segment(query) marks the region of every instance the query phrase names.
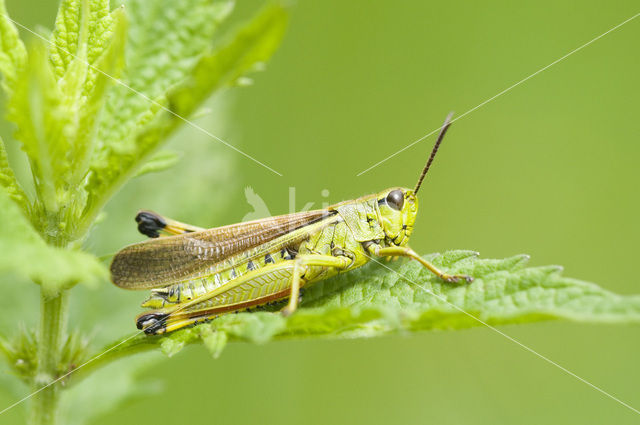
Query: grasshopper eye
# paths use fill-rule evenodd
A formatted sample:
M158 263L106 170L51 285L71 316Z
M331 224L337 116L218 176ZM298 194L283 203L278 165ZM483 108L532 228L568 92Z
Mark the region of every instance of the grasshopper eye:
M392 190L387 196L386 200L388 205L394 209L398 210L399 212L402 208L404 203L404 193L400 190Z

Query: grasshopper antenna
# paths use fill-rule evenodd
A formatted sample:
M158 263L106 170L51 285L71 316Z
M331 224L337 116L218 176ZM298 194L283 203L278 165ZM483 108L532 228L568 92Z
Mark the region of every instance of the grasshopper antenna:
M438 150L439 146L447 131L451 124L451 119L453 115L453 112L450 112L447 116L440 131L435 144L433 148L429 158L422 172L414 190L414 194L418 194L417 193L432 163Z

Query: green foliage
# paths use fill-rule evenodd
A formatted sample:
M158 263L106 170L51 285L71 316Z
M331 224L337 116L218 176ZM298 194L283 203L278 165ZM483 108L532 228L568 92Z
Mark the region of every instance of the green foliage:
M26 219L17 206L4 191L0 190L0 222L7 224L0 233L0 275L11 273L26 277L42 285L49 296L80 282L87 285L94 285L109 278L106 268L94 255L76 250L65 249L47 244ZM9 285L14 283L8 279L2 279L2 285Z
M110 197L131 177L169 167L177 159L164 154L153 156L156 149L216 90L235 83L269 58L281 40L287 20L285 11L279 6L270 6L221 45L214 44L213 36L219 25L230 13L233 4L229 1L215 2L208 0L146 2L132 1L110 13L108 0L64 0L61 5L50 46L39 40L33 42L27 55L12 23L6 19L2 20L3 42L0 64L8 97L8 118L17 125L16 137L22 144L30 163L36 196L29 203L9 169L4 149L0 149L0 180L27 214L37 231L49 241L55 240L60 246L83 238Z
M200 56L211 48L213 37L220 23L231 12L232 2L214 2L207 0L193 0L178 2L167 0L148 2L131 0L124 3L130 22L125 55L127 66L121 78L122 83L113 87L110 91L99 131L100 153L94 166L99 167L99 160L109 156L135 149L135 134L144 125L153 119L159 108L154 102L164 103L163 99L167 91L174 85L186 79Z
M181 155L177 152L173 152L168 150L162 150L152 155L151 158L138 169L135 175L135 177L150 173L163 171L171 167L176 164L179 160Z
M82 68L87 75L86 79L81 87L88 91L93 87L98 70L91 67L97 65L100 57L105 53L105 40L109 40L114 29L114 21L123 19L122 8L110 13L109 0L92 0L88 1L76 0L63 0L60 6L54 27L50 57L56 79L63 79L70 73L79 72L73 68Z
M221 21L229 15L232 3L197 0L182 2L165 1L154 2L130 1L124 4L130 14L131 24L125 57L128 65L122 78L122 83L112 88L108 97L103 119L98 130L100 145L91 166L90 180L88 186L91 208L87 216L90 221L110 196L130 177L148 172L138 170L163 140L169 136L170 132L155 132L155 128L176 127L179 123L174 116L165 113L167 92L177 83L189 78L189 74L199 58L211 48L213 36ZM212 91L203 92L205 98L210 96ZM147 137L150 132L153 136Z
M26 62L26 50L22 41L20 40L18 32L13 23L8 19L4 0L0 0L0 73L4 76L2 86L3 90L10 93L12 87L15 83L16 76Z
M22 188L17 180L14 172L9 164L4 143L0 138L0 185L4 188L11 199L26 213L28 212L28 200Z
M204 98L203 94L226 85L237 84L239 79L251 71L260 70L266 61L273 53L281 41L287 22L287 13L280 7L272 6L265 9L251 22L240 30L228 41L202 57L190 73L190 78L169 92L168 100L173 112L182 115L193 112L195 108Z
M78 283L92 285L108 279L107 267L94 256L79 249L110 197L131 177L168 168L179 160L178 153L157 150L217 89L232 85L270 58L281 40L287 22L285 9L277 5L265 9L221 44L215 38L221 22L229 16L234 2L209 0L161 1L130 0L111 12L109 0L62 0L50 40L39 36L30 41L26 49L0 0L0 71L6 102L6 118L15 125L14 139L20 143L31 171L31 181L18 181L3 143L0 139L0 222L7 224L0 231L0 271L4 293L27 293L10 285L28 279L41 285L41 302L43 306L40 332L22 330L12 339L0 338L0 349L16 377L34 388L77 367L87 356L87 338L76 331L66 334L66 291ZM65 403L82 403L92 407L73 416L78 424L130 395L132 368L120 368L121 392L92 399L82 392L67 398ZM39 392L32 405L34 422L53 422L59 398L58 384ZM207 344L223 346L224 341L214 334ZM114 379L102 386L114 390Z
M20 40L18 32L13 24L7 17L4 1L0 0L0 73L3 77L2 82L2 88L7 96L11 96L13 92L13 88L16 84L17 75L24 67L27 59L26 50L22 41ZM0 138L0 184L7 191L14 202L15 202L26 212L29 210L28 201L13 172L9 164L4 143Z
M0 351L5 357L8 363L13 366L13 370L17 377L26 383L30 383L36 376L39 361L36 350L37 344L37 336L34 330L22 328L20 333L11 341L0 339ZM60 360L56 366L55 376L61 376L69 371L69 365L78 365L87 351L88 345L88 339L81 336L77 331L65 336L65 340L62 345Z
M10 342L0 337L0 351L12 368L15 375L24 381L27 381L33 378L38 363L36 348L36 336L34 332L23 328L13 341Z
M17 126L15 137L21 142L31 167L35 197L28 199L10 167L4 146L0 144L0 182L46 242L61 246L83 238L110 197L131 177L167 168L177 161L178 155L154 152L183 121L176 114L187 117L218 88L235 83L238 78L253 70L271 55L281 39L286 22L286 14L282 8L274 6L266 9L221 47L214 45L213 36L219 25L230 13L233 4L229 1L215 2L208 0L150 2L132 1L110 13L108 0L64 0L61 5L49 46L40 40L33 41L27 54L14 26L7 18L2 18L3 49L0 53L0 70L4 76L4 87L8 97L7 116ZM76 281L71 279L61 285L68 287ZM116 79L122 69L122 80Z
M304 291L302 307L288 319L276 312L253 312L225 315L210 322L162 336L150 336L140 335L117 348L112 354L118 357L130 350L135 351L157 347L169 356L176 354L188 343L202 342L215 358L219 356L227 341L262 343L272 340L295 338L360 338L428 330L463 329L487 324L492 326L550 320L564 320L587 323L640 323L640 296L622 296L607 291L593 284L561 276L559 266L525 267L529 257L522 255L500 260L480 259L472 251L451 251L442 255L434 254L424 257L450 273L468 274L476 278L472 284L451 284L442 281L415 261L405 261L373 263L362 268L310 286Z
M526 257L520 256L502 260L478 260L471 252L459 251L429 257L435 264L453 272L472 274L477 279L470 285L451 285L440 281L414 261L374 265L307 287L302 307L292 317L284 318L276 310L226 315L211 322L163 336L136 335L92 356L89 352L89 339L78 331L66 332L66 291L78 283L93 285L108 279L106 267L95 256L80 250L87 233L112 195L132 177L169 168L180 156L158 148L214 93L225 86L247 85L249 73L261 69L280 43L287 24L287 12L280 6L265 7L255 18L222 40L215 38L220 25L232 10L233 2L226 0L127 0L124 7L111 11L108 0L62 0L50 41L34 39L26 49L0 0L0 71L7 102L7 117L15 126L15 138L21 145L31 170L32 182L19 181L0 139L0 224L0 273L4 292L17 281L28 279L40 285L43 306L40 331L20 330L12 339L0 337L0 350L15 376L39 392L33 399L34 419L52 423L60 390L86 377L95 391L70 390L63 400L65 412L73 412L73 424L89 420L137 392L148 393L158 388L154 383L138 383L132 376L141 365L130 361L115 372L94 371L116 359L142 351L158 349L171 357L187 344L201 342L217 358L230 341L261 343L284 338L350 338L439 329L460 329L483 324L496 325L554 319L603 323L640 323L640 296L618 296L591 284L562 277L557 267L525 267ZM43 389L43 384L74 370L72 376Z
M33 42L25 64L13 67L18 71L5 74L8 99L7 116L17 127L15 137L21 141L30 163L36 195L28 211L36 229L50 240L56 239L62 245L74 238L75 226L82 214L86 203L86 194L83 185L94 143L95 127L103 102L105 89L110 81L109 75L115 74L122 63L121 59L126 29L124 11L120 9L102 19L107 2L92 2L90 10L87 2L82 14L79 2L68 1L63 3L51 44L52 48L39 39ZM76 18L81 25L71 24ZM79 18L86 15L92 18Z
M92 164L90 178L88 185L90 209L86 215L89 220L93 220L99 208L103 206L106 198L121 186L125 180L136 174L144 159L148 159L161 142L165 139L208 98L213 91L234 83L242 76L256 69L271 56L280 42L287 23L287 15L282 7L274 6L266 8L252 21L232 36L230 41L220 47L210 46L204 54L195 55L192 44L183 47L180 40L195 38L193 42L197 47L201 36L205 41L207 32L200 29L203 14L209 13L208 22L216 24L228 14L228 3L216 4L209 8L203 8L198 17L187 14L190 24L178 29L186 34L177 37L174 32L161 30L173 26L170 16L159 13L167 7L162 3L148 2L137 5L143 9L138 16L147 25L153 22L153 28L147 28L139 34L132 32L131 45L145 45L141 53L137 55L129 75L124 79L128 88L122 86L114 88L115 92L127 91L119 100L120 104L110 98L106 108L104 123L99 132L101 140L110 142L104 144ZM187 8L178 8L178 12L189 12ZM157 15L159 20L153 21L148 18ZM175 50L167 47L178 43ZM148 87L144 91L139 86Z

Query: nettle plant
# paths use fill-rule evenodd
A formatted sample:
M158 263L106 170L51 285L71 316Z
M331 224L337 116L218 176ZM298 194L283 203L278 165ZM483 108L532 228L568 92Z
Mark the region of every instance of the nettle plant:
M92 379L106 365L142 351L160 350L171 357L187 344L201 342L216 358L232 340L258 343L287 338L360 338L396 333L561 319L584 322L628 323L640 321L640 297L615 295L592 284L560 276L560 267L526 267L528 256L518 256L497 260L478 259L473 251L455 251L424 257L450 272L474 276L472 285L452 285L440 281L416 262L378 263L308 287L300 310L288 318L270 310L223 316L211 322L157 337L131 332L103 347L77 329L68 329L69 292L74 286L108 284L108 267L82 245L108 200L129 180L141 174L163 169L175 162L173 157L157 149L218 89L242 82L272 55L282 39L287 21L286 9L276 5L265 8L238 30L218 41L216 30L234 7L231 1L194 0L130 1L112 11L107 0L63 0L52 34L32 36L27 49L0 0L0 69L6 104L6 118L15 125L14 143L21 143L32 178L19 180L9 162L4 143L0 142L0 276L3 292L13 285L16 276L40 286L40 320L38 328L0 336L0 350L12 375L27 385L16 387L16 402L25 396L32 424L53 424L66 412L65 423L83 423L137 391L132 379L137 359L121 361L104 386ZM73 390L82 382L95 390L73 395Z

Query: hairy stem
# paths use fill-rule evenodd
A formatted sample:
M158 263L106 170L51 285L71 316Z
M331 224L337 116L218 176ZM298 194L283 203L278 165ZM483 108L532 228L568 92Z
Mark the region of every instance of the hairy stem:
M66 330L67 312L67 296L66 291L51 297L43 288L41 292L41 320L38 338L38 347L37 356L38 362L37 373L33 382L33 391L39 391L33 398L31 408L30 423L34 425L52 425L57 423L57 413L60 388L57 384L49 385L57 378L61 352L61 348Z

